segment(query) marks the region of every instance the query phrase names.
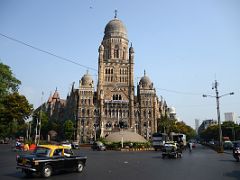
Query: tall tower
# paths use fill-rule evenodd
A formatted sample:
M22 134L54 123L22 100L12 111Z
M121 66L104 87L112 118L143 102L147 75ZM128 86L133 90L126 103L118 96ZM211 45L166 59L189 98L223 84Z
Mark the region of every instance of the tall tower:
M105 28L104 35L103 39L99 47L98 70L98 83L97 87L98 99L100 106L99 108L100 112L100 123L105 135L109 133L115 129L118 129L119 123L123 123L125 128L133 128L135 124L134 117L134 52L133 47L128 48L128 42L127 31L122 21L118 19L116 13L113 20L109 21Z
M94 96L94 83L92 78L91 75L87 72L81 79L79 83L78 95L77 106L77 141L80 142L88 142L89 140L93 138L94 134L93 130L94 128L94 104L93 100Z
M155 87L154 89L153 84L149 77L147 76L145 71L144 70L144 75L141 79L138 85L137 94L139 104L140 108L139 106L140 113L139 122L140 127L139 128L139 133L145 137L147 139L149 139L150 138L152 133L157 132L157 116L158 112L156 107L157 101L157 97Z
M200 124L200 120L199 119L195 119L195 130L198 135L198 131Z

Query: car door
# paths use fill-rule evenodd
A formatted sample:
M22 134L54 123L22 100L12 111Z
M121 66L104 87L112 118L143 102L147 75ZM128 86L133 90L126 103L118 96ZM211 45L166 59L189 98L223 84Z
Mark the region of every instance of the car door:
M64 158L63 149L62 148L56 149L55 148L54 154L53 152L52 163L53 168L57 171L59 170L63 170L64 168Z
M69 170L72 169L76 168L77 164L76 166L77 159L76 161L76 156L74 156L72 150L70 149L64 149L64 160L65 158L64 163L65 169Z

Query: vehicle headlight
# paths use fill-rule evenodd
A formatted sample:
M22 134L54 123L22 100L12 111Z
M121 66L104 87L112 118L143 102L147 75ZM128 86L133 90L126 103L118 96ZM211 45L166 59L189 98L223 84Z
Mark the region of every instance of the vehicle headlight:
M39 162L37 161L33 161L34 165L39 165Z

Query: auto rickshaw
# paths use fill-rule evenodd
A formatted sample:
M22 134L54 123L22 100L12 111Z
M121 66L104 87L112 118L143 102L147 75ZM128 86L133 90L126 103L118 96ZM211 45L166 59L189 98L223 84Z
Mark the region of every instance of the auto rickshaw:
M164 145L163 149L162 150L162 158L168 157L169 158L175 158L175 159L183 157L182 156L182 152L177 143L172 141L167 141Z

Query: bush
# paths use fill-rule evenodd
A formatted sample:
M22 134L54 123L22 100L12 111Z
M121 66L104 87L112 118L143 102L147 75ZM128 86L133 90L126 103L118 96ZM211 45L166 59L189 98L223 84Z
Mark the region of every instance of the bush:
M124 148L147 148L151 147L151 143L149 142L144 143L136 142L124 142L123 145ZM118 149L122 147L122 143L120 142L106 142L104 143L107 148L110 149Z

